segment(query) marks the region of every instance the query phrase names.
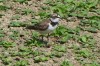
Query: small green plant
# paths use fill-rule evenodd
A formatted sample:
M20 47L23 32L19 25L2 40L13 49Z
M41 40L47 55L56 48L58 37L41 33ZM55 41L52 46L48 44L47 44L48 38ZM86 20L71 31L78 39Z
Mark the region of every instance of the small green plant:
M17 21L13 21L9 23L11 24L8 26L15 27L25 27L27 24Z
M84 63L83 66L99 66L100 64L96 62L91 62L93 63Z
M50 55L51 58L57 57L60 58L62 57L64 53L63 52L53 51L52 51Z
M63 4L61 0L60 1L56 0L55 1L54 3L52 0L48 1L44 4L48 4L53 7L49 7L48 5L49 9L50 10L59 14L62 18L66 18L67 17L67 13L68 15L70 10L71 11L73 9L72 5L73 6L75 5L71 4L66 3L68 4Z
M0 14L0 18L3 18L1 17L5 15L4 14Z
M74 40L75 35L78 35L80 30L78 27L74 29L71 29L64 26L60 26L53 32L55 33L51 34L52 36L59 37L59 41L62 43L64 43L71 39L72 37Z
M0 41L0 46L2 46L6 48L12 47L15 46L15 43L11 42L4 41Z
M18 49L20 50L18 51L23 52L32 52L31 48L22 47Z
M99 21L100 21L100 17L99 16L94 16L89 18L89 19L81 20L80 25L83 26L87 27L87 28L85 28L85 29L83 28L85 30L89 31L89 32L96 32L96 29L100 30L100 22ZM90 30L89 30L90 27ZM89 28L88 28L89 27Z
M14 15L14 17L13 15L11 19L14 20L16 19L17 20L22 16L19 15Z
M28 66L29 64L30 63L26 60L19 60L21 61L17 61L14 66Z
M89 47L87 46L92 47L93 47L96 41L95 40L92 36L88 35L84 35L79 38L79 42L81 42L82 43L84 47Z
M0 37L4 37L5 35L3 29L0 29Z
M19 47L19 52L16 54L21 57L26 57L31 54L32 54L32 50L30 48L22 47L20 49Z
M6 0L0 0L0 2L4 2Z
M47 61L49 60L49 58L44 56L36 56L35 58L34 56L34 61L35 63Z
M21 3L25 3L29 0L15 0L13 1Z
M70 61L66 60L64 60L61 64L60 66L74 66Z
M5 10L10 9L10 7L4 5L0 5L0 10L3 11L7 11Z
M66 52L67 51L67 47L66 46L56 45L56 47L55 45L53 49L56 51L61 52Z
M8 64L12 63L12 61L11 57L6 57L8 58L2 58L2 60L5 66L6 65L10 65Z
M42 54L40 51L36 50L35 49L32 53L32 54L34 57L38 56Z
M39 38L39 33L37 32L33 32L32 35L32 39L26 41L25 45L28 46L36 46L40 47L45 45Z
M60 56L61 58L66 51L67 51L67 47L66 46L56 45L55 45L52 50L52 52L48 54L47 52L47 56L52 57L50 58L56 57L60 58Z
M99 66L100 64L95 61L94 61L89 65L92 66Z
M33 25L39 23L41 21L37 19L32 19L31 22Z
M50 35L61 38L58 40L63 43L68 42L66 41L70 39L70 36L67 31L67 28L63 26L60 26L54 31L55 32Z
M75 52L77 53L79 57L82 57L87 58L92 56L90 55L92 55L90 51L86 49L82 49L78 51Z
M13 34L9 35L9 39L10 38L14 40L17 40L19 38L19 34L18 31L12 31L12 33Z
M59 37L64 35L68 34L67 29L67 28L63 26L59 26L54 32L52 35L55 36Z
M49 15L50 17L50 13L48 12L41 11L37 14L42 18L40 19L48 18Z
M36 40L38 39L30 39L32 40L27 40L25 44L25 46L36 46L40 47L44 45L43 42L39 41Z
M28 8L27 9L23 9L22 12L22 14L27 15L35 12L32 12L34 11Z

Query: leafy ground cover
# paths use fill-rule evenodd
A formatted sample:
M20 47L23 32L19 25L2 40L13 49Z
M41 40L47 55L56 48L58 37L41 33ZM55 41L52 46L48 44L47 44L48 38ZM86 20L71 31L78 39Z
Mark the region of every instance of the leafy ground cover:
M0 66L100 66L100 1L98 0L0 0ZM37 32L33 30L28 30L23 26L26 26L30 24L34 24L33 25L49 17L51 13L53 13L54 12L58 13L61 17L60 23L58 28L51 34L50 35L50 40L48 43L46 42L42 42L38 40L40 34ZM46 41L46 37L45 36L45 41Z

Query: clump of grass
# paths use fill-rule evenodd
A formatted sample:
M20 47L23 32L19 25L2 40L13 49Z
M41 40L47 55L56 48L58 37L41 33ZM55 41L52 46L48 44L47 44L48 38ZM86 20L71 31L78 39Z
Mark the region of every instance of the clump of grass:
M64 26L60 26L54 31L55 32L51 34L52 36L59 37L59 41L62 43L64 43L71 39L71 38L74 39L75 39L75 36L79 35L80 29L79 27L75 28L76 29L71 29Z
M50 55L51 58L58 57L56 58L60 58L65 54L63 52L53 51L52 51Z
M55 45L52 50L51 54L49 55L51 58L56 57L60 57L58 58L62 57L67 50L67 47L66 46L56 45Z
M15 43L6 41L0 41L0 46L2 46L6 48L12 47L16 45Z
M26 60L19 60L21 61L17 61L14 65L15 66L28 66L29 64L30 63Z
M35 58L34 56L34 61L35 63L47 61L49 60L49 58L45 56L36 56Z
M33 10L32 10L28 8L27 9L23 9L22 12L23 15L28 15L34 13Z
M93 33L97 32L96 29L100 30L100 24L99 20L100 22L100 17L96 16L92 16L94 17L90 17L89 19L81 20L80 25L85 27L87 27L82 29L85 30L86 30L90 32L95 32Z
M43 42L39 41L38 41L35 39L30 39L32 40L27 40L25 44L25 46L35 46L40 47L44 46Z
M66 52L67 51L67 47L65 46L57 45L53 47L54 50L60 52Z
M41 19L48 18L50 15L50 13L48 12L41 11L37 14L39 15Z
M58 40L62 43L68 42L66 41L70 39L70 36L67 31L67 28L62 26L60 26L54 31L55 32L50 35L61 38ZM64 33L63 34L63 32L64 32Z
M0 0L0 2L4 2L6 0Z
M34 50L32 53L32 54L34 57L39 56L43 53L38 50Z
M1 17L5 15L4 14L0 14L0 18L3 18Z
M80 36L79 41L81 44L82 42L82 46L85 47L93 47L94 46L96 42L94 38L92 36L88 35L82 35L84 36Z
M19 47L19 52L17 54L18 56L23 57L28 57L28 54L29 56L32 52L32 50L30 48L22 47L20 49Z
M19 34L18 31L15 31L13 30L11 35L9 35L9 38L15 40L17 40L19 38Z
M17 21L14 21L10 22L9 28L10 27L23 27L27 26L27 24Z
M0 38L5 36L3 29L0 29Z
M66 60L64 60L61 64L60 66L74 66L70 61Z
M92 56L90 55L92 55L90 51L86 49L82 49L78 51L75 52L79 55L77 56L81 56L85 58L90 57Z
M32 35L32 39L27 40L25 44L25 46L34 46L41 47L45 45L39 38L39 33L38 32L34 32Z
M11 65L9 64L13 62L12 61L11 57L4 57L3 59L2 57L3 64L6 65Z
M14 17L13 15L11 19L13 20L17 20L22 16L18 15L14 15Z
M21 3L25 3L29 0L15 0L13 1Z
M9 7L4 5L0 5L0 11L5 11L11 8Z

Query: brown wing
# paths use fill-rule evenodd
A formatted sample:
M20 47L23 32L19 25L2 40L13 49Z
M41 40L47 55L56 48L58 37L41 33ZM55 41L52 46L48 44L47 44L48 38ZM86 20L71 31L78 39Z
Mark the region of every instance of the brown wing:
M40 30L43 31L41 30L46 30L48 27L49 26L48 23L50 23L50 20L45 20L45 21L38 24L37 24L30 26L25 27L28 29Z

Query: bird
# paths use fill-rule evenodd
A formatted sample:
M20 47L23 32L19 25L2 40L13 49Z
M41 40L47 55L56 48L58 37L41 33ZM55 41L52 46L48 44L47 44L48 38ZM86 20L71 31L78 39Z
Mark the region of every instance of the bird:
M36 31L40 33L41 34L42 42L44 39L43 38L44 36L42 35L47 34L48 34L47 38L49 41L49 34L53 32L57 27L59 23L60 19L60 16L56 13L54 13L50 15L50 18L46 19L41 22L34 25L30 25L25 28L27 29L31 29Z

